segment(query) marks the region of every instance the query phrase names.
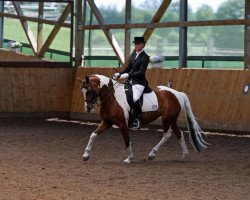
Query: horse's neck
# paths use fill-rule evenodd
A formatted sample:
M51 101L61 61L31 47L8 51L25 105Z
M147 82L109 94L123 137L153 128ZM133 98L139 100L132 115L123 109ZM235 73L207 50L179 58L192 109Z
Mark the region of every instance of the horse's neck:
M124 84L122 84L114 80L112 80L112 84L113 86L109 86L110 78L107 77L102 75L96 75L100 80L100 87L103 88L103 91L107 91L108 96L109 95L107 90L111 90L111 87L113 87L113 91L114 90L112 93L114 92L116 94L113 94L113 96L114 100L119 101L123 100L118 97L124 97L125 92L124 91ZM106 85L108 89L105 89ZM109 100L107 101L111 103ZM105 99L105 97L103 98ZM105 101L107 100L103 100ZM103 93L104 95L104 92ZM112 102L113 104L113 101Z
M119 105L125 109L129 108L129 106L127 100L126 94L124 88L124 84L119 84L119 83L115 86L114 87L115 92L114 95L116 102L118 102Z

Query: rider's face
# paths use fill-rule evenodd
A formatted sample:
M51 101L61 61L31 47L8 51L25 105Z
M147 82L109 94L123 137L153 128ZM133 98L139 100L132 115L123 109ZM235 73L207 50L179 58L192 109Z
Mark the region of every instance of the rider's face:
M142 43L135 43L135 50L138 52L142 51L144 47L144 44Z

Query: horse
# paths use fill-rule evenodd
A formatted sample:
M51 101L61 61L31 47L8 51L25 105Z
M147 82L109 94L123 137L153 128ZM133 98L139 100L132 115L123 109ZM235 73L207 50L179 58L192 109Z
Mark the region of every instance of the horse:
M124 85L113 79L103 75L94 74L86 77L83 80L79 79L81 82L81 89L85 104L85 110L89 113L94 112L95 108L99 105L99 113L102 121L96 130L91 134L82 159L85 161L89 160L93 143L97 136L105 131L114 125L119 127L123 137L127 151L127 157L123 162L127 164L131 163L134 158L129 133L129 114L131 110L126 97ZM188 156L188 151L183 133L179 128L177 124L177 120L182 110L185 112L189 134L189 139L195 151L200 151L207 148L206 143L202 138L203 132L195 118L188 98L186 94L178 91L166 86L158 86L152 89L152 94L147 94L150 96L145 96L143 101L141 121L142 125L150 123L160 117L162 118L163 136L159 143L155 146L153 148L148 155L148 160L153 160L160 148L170 137L173 131L180 143L183 157ZM148 109L150 103L153 109ZM143 104L145 100L147 103Z

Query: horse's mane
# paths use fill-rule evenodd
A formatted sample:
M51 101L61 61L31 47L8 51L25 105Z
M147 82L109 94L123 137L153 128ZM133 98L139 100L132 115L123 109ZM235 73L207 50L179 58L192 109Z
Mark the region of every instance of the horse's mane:
M104 85L108 85L108 84L110 80L111 79L113 83L114 86L117 82L117 81L111 78L104 75L96 74L92 74L88 77L94 77L94 76L99 78L100 80L100 87L102 87ZM121 85L120 82L119 85Z

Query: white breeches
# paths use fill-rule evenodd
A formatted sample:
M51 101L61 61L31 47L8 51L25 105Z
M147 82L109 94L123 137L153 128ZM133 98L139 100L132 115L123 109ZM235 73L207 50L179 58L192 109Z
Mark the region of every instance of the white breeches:
M144 86L139 84L134 84L136 85L132 85L133 97L133 101L136 102L141 96L143 92L145 87Z

